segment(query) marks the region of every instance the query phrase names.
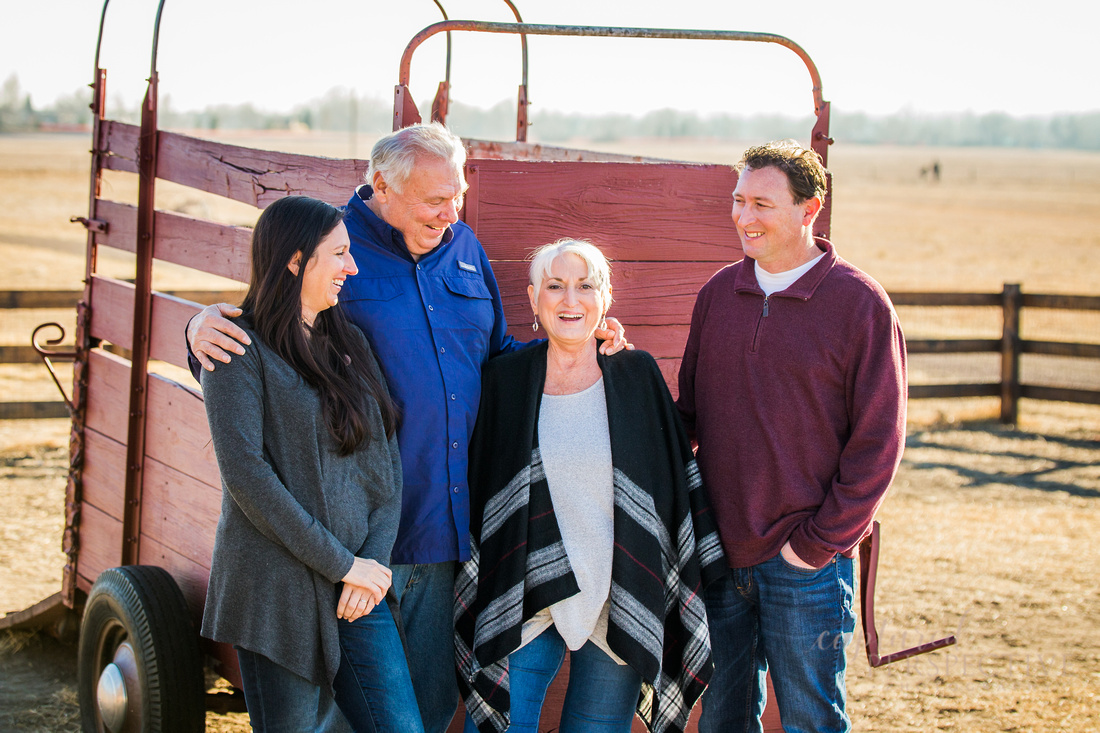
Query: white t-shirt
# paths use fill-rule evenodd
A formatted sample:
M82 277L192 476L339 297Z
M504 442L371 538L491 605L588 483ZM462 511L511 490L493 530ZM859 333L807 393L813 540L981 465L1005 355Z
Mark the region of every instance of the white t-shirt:
M786 289L812 268L825 254L824 252L816 258L794 269L779 273L769 273L756 262L753 263L757 280L766 297Z

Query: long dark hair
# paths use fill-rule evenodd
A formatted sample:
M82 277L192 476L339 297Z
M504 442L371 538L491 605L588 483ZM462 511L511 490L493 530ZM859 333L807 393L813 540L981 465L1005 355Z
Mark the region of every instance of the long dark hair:
M380 409L387 438L393 436L397 422L397 410L380 380L369 367L370 357L361 340L353 335L351 325L340 307L329 308L318 313L311 328L303 322L301 295L303 274L319 243L334 230L343 218L343 211L322 201L303 196L288 196L273 202L260 216L253 231L251 243L251 283L241 308L261 339L320 393L325 420L341 455L347 455L372 439L368 416L374 400ZM298 276L292 273L288 266L298 251L301 256Z

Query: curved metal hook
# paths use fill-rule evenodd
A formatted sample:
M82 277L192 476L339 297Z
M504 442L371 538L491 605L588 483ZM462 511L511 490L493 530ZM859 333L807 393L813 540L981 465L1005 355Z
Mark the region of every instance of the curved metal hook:
M100 68L99 64L100 54L103 36L103 32L105 24L105 17L110 0L104 0L98 32L95 56L95 70L92 78L98 77L98 72Z
M156 64L159 41L159 33L163 8L166 0L160 0L157 11L154 30L151 59L151 65L150 76L155 77L157 73Z
M521 83L525 89L528 83L528 62L527 37L525 33L520 33L522 58L522 78ZM524 23L516 6L509 0L503 0L513 12L517 22Z
M32 333L31 341L32 346L42 359L50 375L61 394L62 398L71 414L75 413L75 408L70 398L65 391L51 361L51 358L67 361L75 361L79 355L77 349L61 351L46 348L38 343L38 334L42 329L50 327L56 328L61 335L54 339L49 339L45 341L46 346L54 346L61 343L65 337L65 329L55 321L38 325Z
M451 72L451 34L449 31L446 35L446 53L445 76L445 80L449 86ZM449 18L440 0L433 0L436 5L439 9L445 21L450 19Z

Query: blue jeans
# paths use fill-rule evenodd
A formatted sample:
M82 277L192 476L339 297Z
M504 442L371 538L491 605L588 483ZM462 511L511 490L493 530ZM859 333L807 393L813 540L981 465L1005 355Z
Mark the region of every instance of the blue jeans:
M357 733L422 733L423 729L399 634L388 606L382 602L369 613L353 622L338 619L341 653L341 663L333 684L337 704Z
M460 701L456 677L453 618L455 562L392 566L392 592L399 610L397 618L405 648L405 655L424 729L428 733L444 733L455 713Z
M349 733L351 729L329 692L262 655L235 646L238 658L246 704L252 729L258 733Z
M641 676L628 665L618 665L603 651L591 642L586 642L580 649L570 652L570 668L567 690L561 713L559 733L584 733L591 731L629 733L641 687ZM510 717L509 733L538 733L541 712L547 691L561 667L566 649L565 642L552 625L528 644L509 655ZM467 714L464 733L478 733L471 717Z
M796 568L778 556L750 568L738 568L706 589L705 596L715 667L714 675L703 698L699 729L700 733L737 733L761 730L760 718L766 704L766 673L770 672L785 732L846 732L852 728L845 710L845 648L855 629L853 560L837 555L819 571Z

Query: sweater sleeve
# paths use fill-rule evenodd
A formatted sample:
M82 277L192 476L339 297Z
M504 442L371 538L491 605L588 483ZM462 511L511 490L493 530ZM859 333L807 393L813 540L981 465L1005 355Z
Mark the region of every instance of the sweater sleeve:
M259 348L253 348L212 372L203 371L201 375L205 405L215 451L224 488L248 520L268 539L284 547L301 562L334 583L345 576L353 564L353 554L317 519L308 512L287 488L271 463L264 446L263 425L267 404Z
M368 522L368 534L363 546L357 554L360 558L372 559L386 566L390 566L392 549L396 539L400 520L402 495L402 480L401 463L396 434L389 439L389 450L396 487L386 502L376 507L371 511Z
M846 382L846 398L851 430L839 458L839 469L832 481L830 491L816 513L796 528L790 538L792 548L801 560L820 568L836 553L848 553L866 535L899 466L904 447L907 394L906 354L904 338L894 310L887 305L874 315L865 331L865 338L850 350L851 363Z

